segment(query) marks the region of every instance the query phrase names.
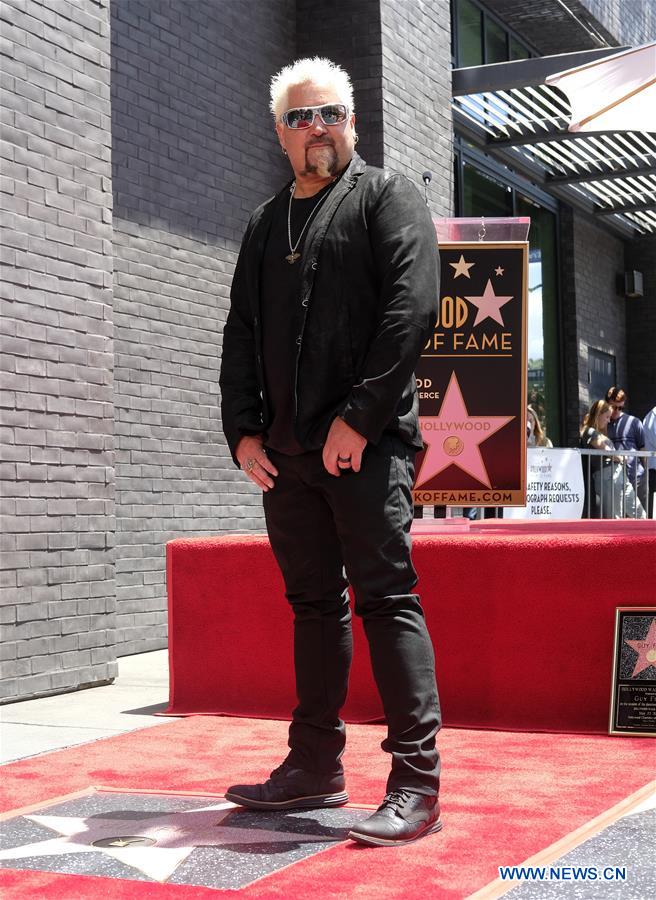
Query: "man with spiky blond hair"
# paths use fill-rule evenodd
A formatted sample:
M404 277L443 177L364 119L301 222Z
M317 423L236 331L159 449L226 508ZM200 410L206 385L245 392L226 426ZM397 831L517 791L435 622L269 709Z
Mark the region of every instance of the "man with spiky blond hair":
M382 748L393 756L384 802L372 817L352 828L349 836L362 844L396 845L439 830L439 755L434 741L440 726L433 651L415 587L417 579L411 559L412 488L415 452L421 447L414 368L435 323L439 272L435 232L425 203L408 178L367 166L357 154L353 92L348 73L327 59L300 59L272 78L271 106L279 143L293 170L293 181L253 213L244 236L232 284L231 306L224 333L221 378L223 427L235 462L262 491L267 530L294 614L294 657L298 703L291 719L288 756L263 784L235 785L225 793L231 801L257 810L333 807L347 802L342 761L346 731L339 713L346 699L352 647L348 585L353 586L356 613L362 617L388 728Z

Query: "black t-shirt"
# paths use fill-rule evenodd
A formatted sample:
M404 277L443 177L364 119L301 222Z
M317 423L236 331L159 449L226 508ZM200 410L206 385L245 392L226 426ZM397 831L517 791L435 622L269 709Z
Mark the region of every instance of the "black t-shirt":
M264 440L265 446L289 455L297 455L305 452L294 436L293 423L295 412L294 386L298 346L297 341L301 328L303 310L299 293L299 280L303 256L291 265L285 258L290 254L287 226L288 204L281 203L271 225L262 263L261 278L261 310L264 370L271 417L271 422ZM291 235L294 246L310 215L334 185L330 185L311 197L292 200L291 215ZM303 253L306 229L296 252Z

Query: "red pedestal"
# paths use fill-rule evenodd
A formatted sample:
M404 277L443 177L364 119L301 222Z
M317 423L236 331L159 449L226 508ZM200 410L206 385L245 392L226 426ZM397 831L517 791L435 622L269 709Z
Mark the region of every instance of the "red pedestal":
M420 579L418 588L436 651L438 682L445 724L453 726L604 733L607 729L611 678L615 606L656 604L656 523L599 521L563 523L497 522L473 523L470 533L423 535L414 537L414 560ZM171 687L169 714L226 714L287 719L295 703L292 657L292 615L283 594L283 583L265 536L230 536L174 540L167 545ZM355 655L345 716L347 721L367 721L383 716L373 680L361 621L354 619Z

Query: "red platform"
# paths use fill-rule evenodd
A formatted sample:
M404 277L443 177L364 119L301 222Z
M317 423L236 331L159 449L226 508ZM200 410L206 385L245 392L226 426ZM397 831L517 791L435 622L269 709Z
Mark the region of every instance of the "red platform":
M608 722L615 607L656 605L656 522L592 521L543 523L488 521L473 524L469 533L421 535L414 538L414 560L420 579L418 588L436 651L438 681L445 725L502 729L606 733ZM223 714L287 719L295 703L292 661L292 615L283 593L283 583L265 536L229 535L210 538L180 539L168 542L169 644L171 679L169 714ZM366 641L360 620L354 618L355 654L345 720L363 722L381 717L381 708L370 669Z

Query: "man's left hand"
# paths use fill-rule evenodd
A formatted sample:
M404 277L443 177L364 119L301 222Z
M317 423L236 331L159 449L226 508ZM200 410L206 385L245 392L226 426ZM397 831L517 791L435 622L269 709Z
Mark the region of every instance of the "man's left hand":
M359 472L361 467L362 453L368 441L338 416L332 422L323 450L323 461L325 469L334 476L339 476L342 471L346 471L350 469L355 472Z

